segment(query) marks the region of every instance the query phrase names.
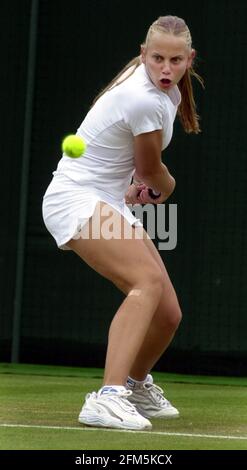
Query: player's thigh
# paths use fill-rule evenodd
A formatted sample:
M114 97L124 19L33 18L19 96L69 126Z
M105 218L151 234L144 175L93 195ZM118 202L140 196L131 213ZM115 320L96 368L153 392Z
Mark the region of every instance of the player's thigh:
M113 228L113 234L112 238L108 238L109 233L103 232L107 225L107 217L98 212L97 219L93 216L88 223L82 232L82 237L70 240L67 245L97 272L113 282L117 286L125 293L127 294L132 287L146 282L161 286L163 277L161 270L143 239L136 233L135 229L128 224L128 237L125 236L124 227L126 227L126 222L124 218L111 207L111 224ZM121 223L121 238L118 238L119 232L117 233L117 237L114 237L114 220L116 228ZM93 223L100 225L93 230ZM103 203L99 203L101 208L106 205ZM97 237L92 236L97 232Z
M158 251L153 242L150 238L147 233L143 228L139 227L135 230L138 230L143 240L145 245L148 250L154 261L159 267L162 273L163 279L163 283L164 291L168 293L170 292L174 292L175 294L175 291L169 276L164 263ZM140 233L143 232L142 234Z
M162 271L163 283L163 288L162 293L159 304L156 314L156 319L168 321L172 324L176 325L180 322L182 315L180 307L174 287L171 281L163 261L157 249L152 241L144 230L143 239L145 244L150 253L154 260Z

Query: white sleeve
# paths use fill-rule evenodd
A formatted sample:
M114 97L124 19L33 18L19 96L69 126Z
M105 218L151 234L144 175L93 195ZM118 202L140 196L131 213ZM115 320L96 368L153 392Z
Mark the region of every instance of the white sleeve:
M161 103L158 99L148 96L144 96L146 97L136 95L128 104L125 115L125 120L131 131L134 136L144 133L162 129L163 127L163 112Z

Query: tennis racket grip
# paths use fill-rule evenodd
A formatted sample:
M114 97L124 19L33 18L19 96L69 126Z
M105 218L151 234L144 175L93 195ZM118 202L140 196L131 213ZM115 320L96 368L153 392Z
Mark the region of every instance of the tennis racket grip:
M150 188L148 188L148 192L150 197L153 199L157 199L161 196L161 192L157 192Z
M153 199L158 199L160 197L161 193L159 191L159 193L153 190L151 189L153 188L148 188L148 192L150 197ZM138 197L141 192L141 190L140 190L137 195Z

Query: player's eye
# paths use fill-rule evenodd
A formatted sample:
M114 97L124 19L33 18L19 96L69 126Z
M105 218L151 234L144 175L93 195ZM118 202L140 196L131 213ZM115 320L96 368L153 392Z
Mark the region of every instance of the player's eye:
M161 62L162 61L162 57L158 55L154 55L153 58L154 58L156 62Z
M180 62L181 62L182 58L180 57L173 57L172 60L172 62L176 64Z

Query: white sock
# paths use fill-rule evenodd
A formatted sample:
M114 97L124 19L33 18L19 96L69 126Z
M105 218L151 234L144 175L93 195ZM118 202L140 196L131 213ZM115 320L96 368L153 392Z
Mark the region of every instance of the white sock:
M147 375L146 377L143 381L139 381L130 377L131 376L128 376L126 384L128 388L132 390L136 387L138 387L144 384L147 380Z

